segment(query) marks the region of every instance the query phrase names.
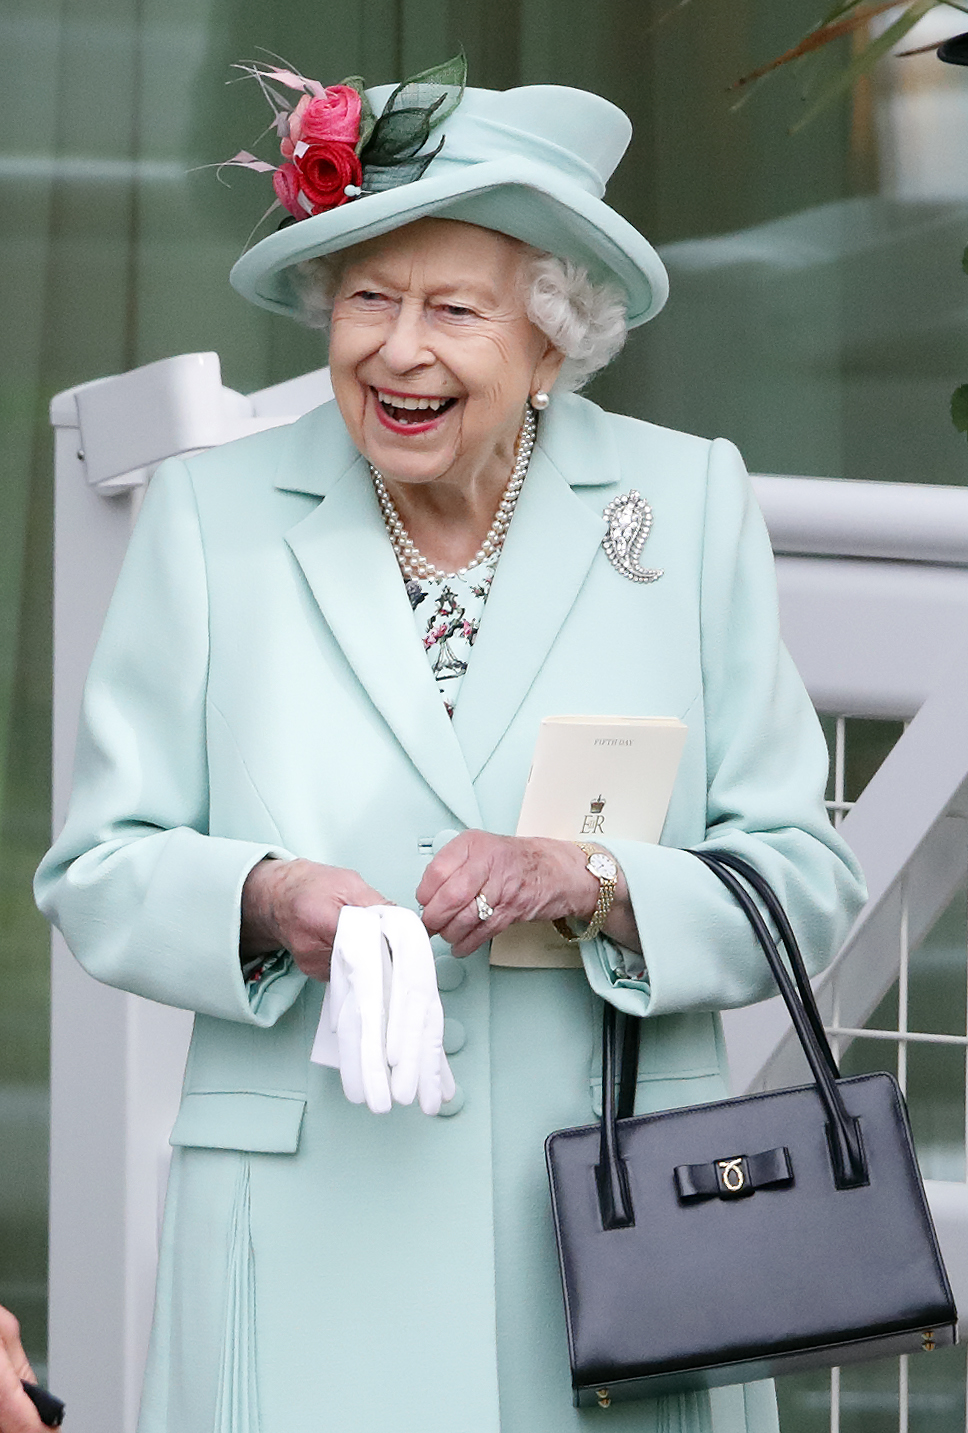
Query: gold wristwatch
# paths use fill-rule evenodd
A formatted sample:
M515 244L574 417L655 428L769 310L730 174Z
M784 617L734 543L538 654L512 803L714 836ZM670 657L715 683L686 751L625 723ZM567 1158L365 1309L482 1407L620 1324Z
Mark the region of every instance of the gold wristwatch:
M609 915L617 886L618 867L613 857L606 852L582 842L574 842L588 858L586 869L599 880L600 886L598 899L590 923L579 936L574 935L567 919L561 918L554 920L553 924L560 935L569 943L578 943L596 938Z

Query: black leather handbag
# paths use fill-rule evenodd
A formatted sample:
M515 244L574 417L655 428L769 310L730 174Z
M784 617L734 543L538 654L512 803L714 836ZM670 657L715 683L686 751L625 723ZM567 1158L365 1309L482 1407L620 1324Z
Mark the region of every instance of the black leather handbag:
M582 1406L746 1382L795 1371L946 1346L957 1342L957 1315L916 1161L903 1097L894 1078L885 1072L840 1079L793 933L774 891L750 865L729 853L694 852L730 890L747 916L778 984L814 1077L809 1085L633 1117L640 1021L626 1018L617 1080L617 1011L606 1002L603 1030L603 1110L600 1124L558 1131L547 1138L546 1153L561 1271L575 1404ZM745 882L759 895L780 935L792 968L792 978Z

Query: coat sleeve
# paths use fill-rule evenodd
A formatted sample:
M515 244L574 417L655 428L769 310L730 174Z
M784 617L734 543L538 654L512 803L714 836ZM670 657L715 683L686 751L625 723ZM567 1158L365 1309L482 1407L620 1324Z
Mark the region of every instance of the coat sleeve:
M701 578L702 702L693 709L705 723L707 787L705 848L731 850L753 864L772 884L789 915L812 975L825 967L843 941L866 896L858 863L829 823L824 803L828 756L819 723L797 671L780 640L774 564L768 535L740 455L730 443L718 439L710 448ZM777 993L765 961L742 914L713 873L686 851L616 839L609 843L627 878L646 965L645 978L628 979L621 952L605 939L582 944L582 956L595 992L633 1014L653 1016L677 1011L733 1008Z
M132 537L87 680L78 735L73 792L65 827L39 868L34 885L39 908L59 928L77 959L97 979L156 1001L231 1020L271 1026L294 1001L306 979L284 954L269 962L263 980L245 983L239 961L240 893L248 872L266 855L290 860L290 852L266 843L222 838L208 834L209 799L206 732L206 694L209 656L207 578L196 503L185 464L171 460L154 477Z

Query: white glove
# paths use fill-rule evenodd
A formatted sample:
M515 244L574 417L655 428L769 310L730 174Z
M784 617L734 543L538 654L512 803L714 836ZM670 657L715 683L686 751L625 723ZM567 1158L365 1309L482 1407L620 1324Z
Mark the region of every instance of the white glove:
M381 931L379 907L346 907L340 913L334 940L330 974L311 1060L339 1069L345 1096L355 1104L366 1103L373 1113L388 1113L392 1104L385 1050L386 1010L390 987L388 950Z
M402 1104L411 1104L416 1096L424 1113L436 1116L443 1101L453 1098L456 1087L443 1050L443 1013L436 981L436 970L427 932L414 912L393 906L344 908L338 921L328 985L311 1059L316 1063L339 1068L345 1094L353 1103L365 1102L374 1113L389 1112L392 1098Z
M443 1048L444 1017L437 984L435 962L426 930L416 913L401 907L382 907L380 918L384 938L389 945L392 962L392 975L386 1037L386 1057L391 1070L391 1090L395 1102L409 1105L418 1096L421 1110L428 1115L437 1115L443 1101L453 1099L456 1087Z

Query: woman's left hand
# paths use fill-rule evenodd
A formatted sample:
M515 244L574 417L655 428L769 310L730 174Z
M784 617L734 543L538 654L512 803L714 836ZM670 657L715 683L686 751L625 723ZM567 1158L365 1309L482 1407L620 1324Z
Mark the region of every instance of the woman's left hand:
M423 910L423 922L430 934L439 934L451 945L454 956L465 956L514 923L573 917L581 921L591 920L600 890L599 881L586 869L587 857L577 845L567 841L501 836L470 829L450 841L429 864L415 895ZM476 904L479 893L494 913L482 921ZM628 901L624 879L621 875L615 901L620 905Z

